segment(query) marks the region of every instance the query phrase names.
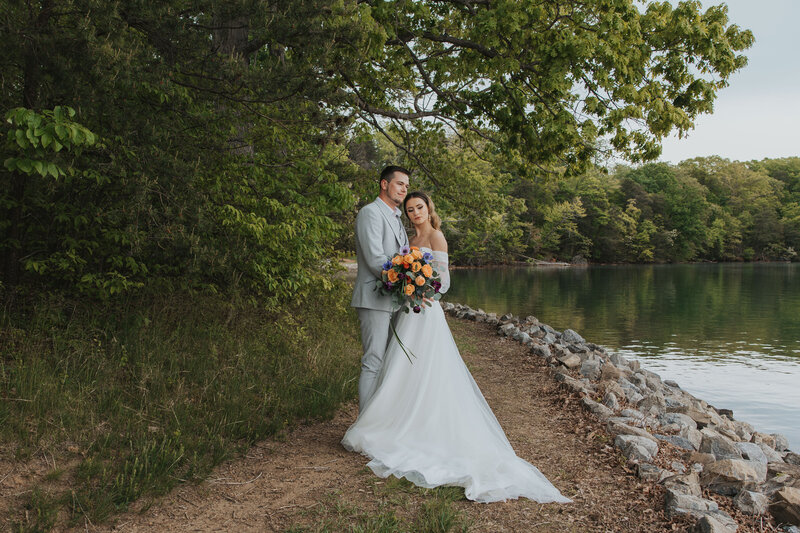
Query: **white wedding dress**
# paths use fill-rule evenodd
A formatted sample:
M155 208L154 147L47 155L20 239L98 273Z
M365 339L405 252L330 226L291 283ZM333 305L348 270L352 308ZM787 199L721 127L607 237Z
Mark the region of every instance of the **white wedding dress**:
M492 502L524 497L540 502L569 502L536 467L516 455L460 355L438 301L420 313L399 314L395 331L412 355L411 363L393 335L386 352L376 391L344 436L342 443L346 449L362 453L372 460L367 465L380 477L404 477L419 486L429 488L446 485L464 487L466 498L480 502ZM442 293L450 286L446 252L433 252L434 268L442 276Z

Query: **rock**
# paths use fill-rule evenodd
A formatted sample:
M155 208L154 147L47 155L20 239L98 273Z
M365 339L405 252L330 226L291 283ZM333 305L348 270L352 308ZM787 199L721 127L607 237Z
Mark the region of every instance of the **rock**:
M645 413L656 415L663 414L666 409L666 404L663 395L657 392L655 392L644 397L637 405L638 409Z
M774 450L775 446L775 436L757 432L752 433L751 441L757 444L761 444L761 443L765 444Z
M587 360L582 363L579 371L581 375L583 375L594 381L600 378L600 373L601 361L597 360Z
M548 344L552 344L556 342L557 338L553 333L547 332L541 339L543 343Z
M715 462L716 458L712 454L708 453L700 452L691 452L684 456L687 461L692 463L696 463L702 465L706 465Z
M786 475L790 477L795 479L800 480L800 466L784 463L768 463L768 473L771 477L779 475Z
M644 481L658 482L665 477L668 471L649 463L641 462L637 466L637 476Z
M639 362L640 361L629 361L628 365L629 367L632 371L636 371L640 369L641 366Z
M761 515L766 513L769 501L767 497L762 493L745 490L739 492L733 501L735 506L743 512L752 515Z
M629 364L627 359L623 356L617 353L612 353L609 358L614 365L619 368L628 368Z
M738 459L723 459L706 465L701 477L701 484L709 490L725 495L734 495L744 489L749 490L766 481L766 468L758 472L760 464Z
M500 319L502 321L510 321L514 319L515 318L513 314L508 313L501 316Z
M741 454L732 441L715 431L708 428L701 429L702 439L699 449L702 452L712 453L718 460L723 459L741 459Z
M782 456L770 446L764 442L760 442L758 445L767 458L768 463L783 463L784 461Z
M766 464L768 463L767 457L762 450L761 447L756 444L749 442L736 442L734 444L740 452L743 458L749 460Z
M616 382L624 374L617 367L612 364L604 364L601 369L600 378L601 380L606 381Z
M539 320L534 316L532 315L528 315L530 316L526 316L525 321L526 323L535 325L539 326Z
M780 452L789 450L789 443L787 437L781 434L771 434L774 438L775 442L774 447L775 450Z
M690 428L688 427L684 427L679 431L678 435L688 440L696 450L699 450L700 446L702 442L702 434L699 430Z
M578 333L571 329L565 329L562 334L562 340L567 343L576 344L585 344L585 339L578 334Z
M603 386L606 393L610 392L614 394L618 400L618 401L625 398L625 392L621 386L617 383L612 381L603 382Z
M603 398L603 404L611 410L614 411L618 410L620 406L616 396L613 392L607 391Z
M752 437L753 429L751 425L745 422L739 421L734 421L735 432L742 441L747 442L751 441Z
M796 465L800 465L800 455L796 453L792 452L788 452L783 458L783 459L787 464Z
M543 358L547 358L551 356L551 352L547 345L533 344L530 348L530 352L533 354Z
M689 514L696 517L704 515L695 511L715 511L719 510L718 506L715 502L701 498L702 497L682 493L673 489L667 488L665 496L665 506L668 516Z
M776 492L773 497L773 503L768 508L777 521L795 525L800 525L800 489L791 487L787 487Z
M677 407L671 407L667 409L670 412L676 412L687 415L693 420L694 420L698 428L701 429L712 423L712 418L708 413L691 407L681 406Z
M647 387L647 383L645 375L640 372L637 372L627 377L629 381L639 389L637 390L644 391Z
M638 421L644 420L645 416L642 412L635 409L626 408L621 411L620 415L624 417L635 419Z
M636 392L632 389L625 390L626 397L628 402L635 405L639 403L644 397L640 394Z
M570 353L557 358L558 362L569 369L574 369L580 367L582 363L581 358L577 355Z
M679 473L677 474L682 474L686 473L686 466L682 463L678 461L673 461L670 463L670 467L673 471Z
M667 385L674 388L680 389L680 387L678 383L673 380L669 379L663 381L665 385Z
M663 425L677 425L680 429L684 427L694 429L698 428L696 422L686 414L674 412L667 412L659 417L659 422Z
M608 432L615 436L624 435L640 436L652 440L655 444L658 440L645 430L631 426L621 422L610 419L606 425Z
M528 345L532 343L533 341L531 337L526 333L522 332L518 339L517 339L520 343Z
M583 397L581 401L585 408L591 412L596 416L602 421L604 421L613 416L614 416L614 412L606 406L596 402L587 397Z
M561 387L580 394L590 394L591 388L586 386L584 383L564 373L557 372L554 377L557 381L561 383Z
M619 448L628 459L634 462L648 462L652 460L658 452L658 445L654 441L643 436L631 435L623 435L621 434L616 436L614 443L615 447Z
M501 335L508 336L510 335L512 331L516 329L515 325L512 323L507 323L499 327L499 331Z
M694 529L695 533L734 533L738 530L738 525L734 519L722 511L705 514L699 517Z
M683 437L676 435L662 435L656 434L653 436L660 440L667 442L685 450L692 451L696 449L691 442L687 439Z
M699 475L695 472L690 472L692 473L674 475L666 478L662 481L662 485L667 489L670 489L679 493L698 497L702 495L702 490L699 481Z

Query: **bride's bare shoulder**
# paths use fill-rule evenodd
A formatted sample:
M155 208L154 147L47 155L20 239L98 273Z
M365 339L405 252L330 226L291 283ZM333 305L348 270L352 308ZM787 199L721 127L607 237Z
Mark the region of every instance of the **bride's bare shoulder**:
M431 235L430 239L431 245L432 250L437 251L448 252L448 245L443 232L439 230L435 230Z

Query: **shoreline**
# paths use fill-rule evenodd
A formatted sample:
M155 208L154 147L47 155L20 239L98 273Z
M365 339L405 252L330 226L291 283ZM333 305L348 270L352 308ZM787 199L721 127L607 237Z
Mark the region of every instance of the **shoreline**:
M800 455L791 450L785 435L760 433L752 425L735 419L733 411L717 408L681 389L680 385L642 367L639 361L608 353L605 348L587 341L570 328L560 332L530 316L523 319L510 314L501 316L455 303L446 302L441 305L446 313L457 318L486 323L496 328L497 334L527 347L531 354L544 360L564 389L580 397L581 405L602 423L614 439L614 446L626 459L640 479L666 488L665 511L668 515L686 515L697 521L696 527L703 531L736 531L738 526L734 518L709 497L711 493L731 499L732 506L747 515L759 516L769 513L779 522L800 526ZM687 465L674 462L665 469L658 452L666 448L674 448L680 451Z

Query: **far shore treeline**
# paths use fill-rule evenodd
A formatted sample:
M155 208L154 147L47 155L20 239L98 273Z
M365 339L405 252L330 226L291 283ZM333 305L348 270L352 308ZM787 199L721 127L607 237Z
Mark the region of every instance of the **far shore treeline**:
M54 469L13 489L15 496L0 502L0 529L35 531L100 522L141 498L162 494L181 481L202 479L218 463L299 422L329 416L354 395L359 353L358 327L348 305L349 287L337 276L339 259L353 252L352 227L357 208L376 196L378 170L389 162L413 169L412 187L430 191L441 211L455 264L583 258L602 262L793 259L800 239L800 163L797 158L738 163L711 158L671 165L656 164L664 136L689 131L699 115L711 112L716 95L743 66L754 35L728 20L726 7L686 2L466 0L282 0L185 1L42 0L4 2L0 27L0 464L44 458ZM609 168L615 157L633 166Z

